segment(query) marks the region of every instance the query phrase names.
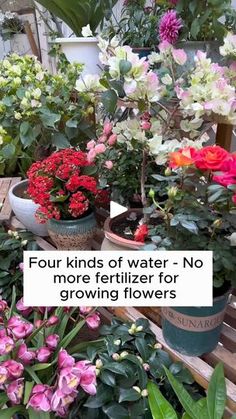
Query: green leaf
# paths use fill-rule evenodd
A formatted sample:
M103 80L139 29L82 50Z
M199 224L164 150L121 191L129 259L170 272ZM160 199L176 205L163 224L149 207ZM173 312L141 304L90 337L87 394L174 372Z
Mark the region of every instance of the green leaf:
M3 157L3 158L8 159L12 158L14 156L16 149L15 145L11 143L10 143L6 145L1 149L1 153Z
M124 407L114 402L107 406L104 406L103 409L104 413L106 414L108 418L113 419L128 419L130 418L128 410Z
M27 409L27 411L29 415L29 419L50 419L50 413L45 412L41 411L37 411L37 412L31 408Z
M105 384L109 386L114 387L116 384L115 375L109 371L101 371L100 376L99 374L99 379Z
M137 349L140 354L141 358L145 361L147 361L150 356L150 349L147 344L145 340L146 339L140 338L136 338L135 341L135 345Z
M69 147L70 145L70 144L66 136L62 133L57 132L52 135L52 143L55 147L59 149L63 149Z
M81 169L81 174L89 176L95 175L96 174L98 169L97 168L95 165L93 166L85 166L82 168Z
M191 233L196 234L198 233L198 229L197 225L194 221L190 221L184 220L179 222L181 223L181 225L186 229L191 232Z
M70 343L77 335L81 329L84 325L85 324L85 320L81 320L61 341L58 346L57 353L61 347L62 348L66 349L67 347Z
M33 387L35 383L31 381L30 383L30 381L26 381L25 383L24 394L24 405L26 405L27 404Z
M6 404L7 401L9 400L7 395L5 393L1 393L0 396L0 405L1 407Z
M39 371L47 369L50 367L51 367L51 363L39 363L41 364L36 364L31 367L33 371Z
M113 397L113 389L110 387L103 384L100 384L97 389L97 392L95 396L90 396L84 405L86 407L92 408L92 409L101 407L102 406L111 401Z
M1 419L12 419L13 415L23 413L21 414L25 413L25 408L22 406L17 406L15 407L8 408L6 409L2 409L0 415Z
M116 374L127 376L128 375L127 373L126 366L121 362L122 363L115 362L111 362L113 363L107 363L103 368L104 371L105 369L115 373Z
M131 69L132 67L132 65L130 61L122 59L119 64L120 73L123 75L127 74Z
M199 34L200 28L199 19L197 18L195 18L192 23L191 25L190 32L193 38L196 39L198 34Z
M117 100L118 98L116 92L113 90L109 90L107 91L102 93L101 98L101 100L105 109L108 113L113 114L115 111L117 104Z
M26 371L29 375L34 381L37 384L42 384L40 380L36 374L33 370L32 367L28 366L25 366L25 369Z
M66 122L66 126L69 128L77 128L78 124L78 121L74 119L70 119Z
M222 419L226 403L226 385L225 381L223 364L219 363L216 367L211 378L208 389L207 394L207 405L209 417L211 419Z
M126 402L131 402L139 400L141 398L141 394L135 390L131 388L132 389L124 389L120 388L119 394L119 403Z
M153 419L178 419L178 417L175 411L168 401L165 398L160 391L157 385L150 381L149 381L147 386L148 392L148 398L150 407L152 414Z
M170 371L165 367L164 367L167 377L171 385L179 400L186 412L187 413L189 414L192 419L197 419L201 418L201 413L200 415L201 410L199 406L197 404L192 398L184 387L183 384L179 383Z
M61 115L57 113L50 112L50 110L48 109L42 109L41 112L41 118L43 125L47 128L55 128L55 124L59 122L61 118Z
M35 135L33 128L27 121L25 121L21 123L20 128L20 138L21 142L25 148L30 146L36 138Z

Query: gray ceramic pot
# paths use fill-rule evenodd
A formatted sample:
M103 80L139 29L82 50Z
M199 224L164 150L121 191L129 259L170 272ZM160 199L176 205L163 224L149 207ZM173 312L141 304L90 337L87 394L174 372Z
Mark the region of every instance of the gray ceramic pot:
M223 60L223 57L220 55L219 48L222 44L218 41L181 41L175 45L176 47L177 48L184 49L188 57L187 63L182 67L181 66L181 71L187 71L194 67L195 63L194 58L198 50L205 52L207 52L207 57L211 58L212 62L219 63Z
M48 230L49 235L59 250L91 250L91 243L95 233L97 224L94 213L93 212L87 216L80 219L70 220L57 220L53 219L49 220L47 224Z
M27 189L28 184L28 180L23 180L17 184L12 187L9 192L9 199L11 207L18 220L24 225L26 229L39 236L47 236L48 234L46 225L37 223L35 216L35 213L39 206L30 199L23 198L24 193Z

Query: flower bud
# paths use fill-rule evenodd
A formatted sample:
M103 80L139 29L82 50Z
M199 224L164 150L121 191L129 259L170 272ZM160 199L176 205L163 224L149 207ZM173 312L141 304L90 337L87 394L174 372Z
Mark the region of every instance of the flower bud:
M168 168L170 167L166 168L164 173L166 177L167 176L171 176L172 172L170 168Z
M220 228L221 227L223 222L222 219L216 219L213 224L214 228Z
M8 230L8 232L7 232L9 236L12 236L13 235L13 231L12 230Z
M28 240L23 240L21 243L22 246L26 246L28 242Z
M150 369L150 365L148 363L144 363L143 366L144 369L147 373Z
M137 359L141 362L139 363L143 364L143 359L139 356L137 356Z
M120 358L124 358L128 356L130 354L126 351L124 351L120 354Z
M99 376L100 372L100 369L96 368L95 371L96 376Z
M141 389L137 386L133 386L133 389L139 393L140 395L141 393Z
M149 194L148 194L151 199L155 198L155 191L152 189L150 189L149 192Z
M114 353L112 356L112 359L115 361L119 361L120 359L120 355L118 353Z
M154 346L154 349L162 349L162 344L158 343L157 342Z
M119 346L121 344L121 340L119 339L118 339L114 341L114 345Z
M97 363L95 364L97 369L101 369L103 366L103 361L102 363L101 359L99 359L95 362Z
M167 192L168 193L168 197L171 199L175 198L178 192L178 188L174 186L173 186L169 188Z
M148 395L148 391L149 390L146 389L142 390L141 395L143 397L147 397Z
M140 332L143 331L143 326L140 326L136 327L136 332Z

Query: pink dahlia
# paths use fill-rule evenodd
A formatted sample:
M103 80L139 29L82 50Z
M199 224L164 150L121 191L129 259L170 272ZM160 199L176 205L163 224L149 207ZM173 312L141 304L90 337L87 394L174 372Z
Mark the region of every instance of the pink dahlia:
M183 26L182 21L180 18L179 19L175 10L168 10L163 16L160 21L159 30L160 38L162 42L165 41L170 42L168 43L173 44L178 40L179 34L179 32L182 27Z

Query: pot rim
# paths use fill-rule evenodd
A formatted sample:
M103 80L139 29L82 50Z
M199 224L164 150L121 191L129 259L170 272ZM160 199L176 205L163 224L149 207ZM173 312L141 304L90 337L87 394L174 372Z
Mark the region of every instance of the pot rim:
M127 215L133 212L142 213L142 209L138 208L140 209L129 209L125 212L113 218L108 217L105 222L104 225L104 233L106 238L116 244L122 241L121 246L126 247L130 247L132 246L134 248L139 249L144 246L143 242L134 241L129 239L126 239L118 235L112 231L112 225L115 221L123 219L125 215Z
M21 185L28 185L29 181L28 179L26 179L19 181L19 182L11 187L9 191L9 195L13 195L14 197L15 198L20 200L29 202L29 201L33 202L34 201L30 198L28 199L17 196L14 191Z
M69 225L73 224L77 222L84 222L82 221L87 220L94 217L94 211L91 212L91 213L86 216L81 218L77 218L69 220L57 220L54 218L48 220L47 223L50 223L51 220L54 224L62 225L63 224Z
M68 38L70 37L66 37L64 38L56 38L54 42L54 43L65 44L82 43L90 43L90 42L94 43L98 43L98 39L95 37L74 37Z
M200 40L202 41L198 40L194 41L192 40L181 40L177 42L176 45L181 44L195 45L198 44L196 45L203 44L211 44L220 45L222 44L221 41L215 40Z

